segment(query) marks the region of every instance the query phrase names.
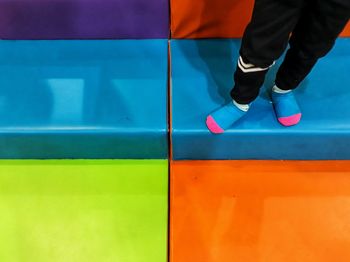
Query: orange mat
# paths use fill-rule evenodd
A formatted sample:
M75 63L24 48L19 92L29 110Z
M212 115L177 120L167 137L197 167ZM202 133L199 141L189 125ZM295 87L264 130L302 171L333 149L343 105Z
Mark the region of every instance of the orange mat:
M171 0L171 19L172 23L171 27L173 39L174 38L238 38L242 36L244 30L250 19L254 2L254 0L222 0L218 1L210 0L202 0L198 1L192 0ZM343 36L350 36L350 23L342 35Z
M350 261L350 162L343 161L306 162L294 161L181 161L172 163L171 172L171 189L170 262L293 262L297 261L308 262L327 262L331 261L344 262Z

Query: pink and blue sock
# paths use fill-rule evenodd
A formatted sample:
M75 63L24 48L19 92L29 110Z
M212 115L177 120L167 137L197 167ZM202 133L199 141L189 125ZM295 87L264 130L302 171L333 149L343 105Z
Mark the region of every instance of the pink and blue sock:
M216 134L220 134L222 133L230 127L242 117L245 115L249 108L249 105L240 105L233 101L220 108L208 116L206 120L206 124L208 128L212 133Z
M277 87L275 86L272 91L272 99L276 116L279 122L284 126L292 126L297 124L300 122L302 115L301 111L297 102L295 98L294 94L292 90L287 91L281 90Z

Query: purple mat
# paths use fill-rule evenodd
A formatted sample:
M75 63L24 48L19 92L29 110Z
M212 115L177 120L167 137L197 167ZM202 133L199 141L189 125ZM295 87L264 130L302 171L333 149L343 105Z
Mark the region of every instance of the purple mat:
M0 0L0 39L105 39L126 38L130 39L139 38L168 38L169 22L168 0Z

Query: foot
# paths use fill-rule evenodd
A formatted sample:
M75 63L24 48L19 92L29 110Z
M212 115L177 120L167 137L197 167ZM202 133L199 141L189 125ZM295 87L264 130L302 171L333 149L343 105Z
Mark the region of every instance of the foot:
M290 92L284 93L280 93L273 91L272 92L272 99L276 116L279 123L286 127L293 126L299 123L301 119L302 115L301 111L297 102L294 95L293 91L291 90Z
M220 134L222 133L230 127L242 117L246 114L247 111L244 111L238 108L233 101L220 108L208 116L206 120L206 124L208 128L212 133L216 134Z

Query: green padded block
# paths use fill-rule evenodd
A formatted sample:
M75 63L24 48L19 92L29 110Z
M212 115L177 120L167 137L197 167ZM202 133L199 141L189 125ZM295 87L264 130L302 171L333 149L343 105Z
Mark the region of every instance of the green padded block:
M167 262L167 224L168 164L166 160L50 160L43 161L19 160L10 161L0 161L0 261L5 262L103 262L107 261L120 262Z

